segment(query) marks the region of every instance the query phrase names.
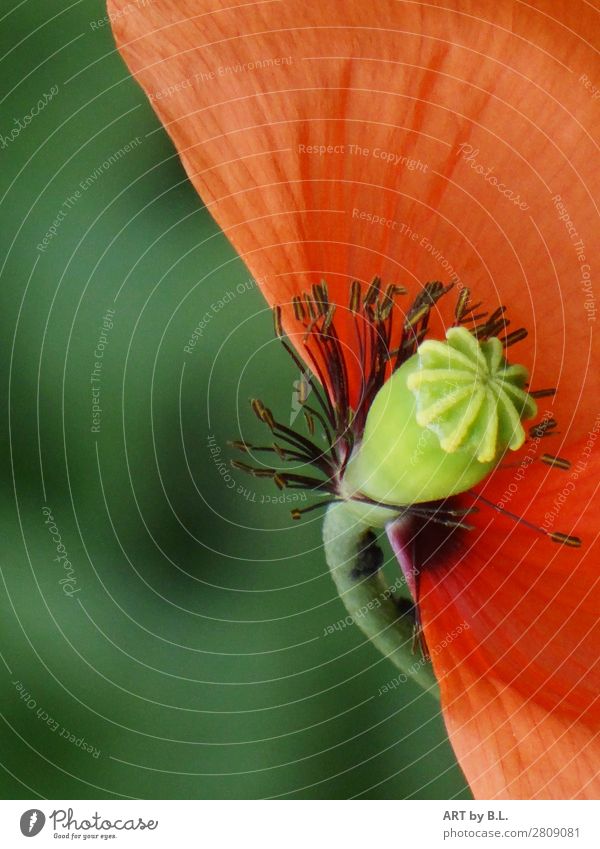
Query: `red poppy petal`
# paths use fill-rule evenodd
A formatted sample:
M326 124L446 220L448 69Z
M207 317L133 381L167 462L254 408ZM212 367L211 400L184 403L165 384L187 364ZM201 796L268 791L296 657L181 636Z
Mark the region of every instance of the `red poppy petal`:
M481 512L472 519L476 530L442 535L431 527L413 539L415 564L420 571L419 609L436 674L440 682L443 712L453 746L476 798L597 798L600 791L600 668L598 650L600 643L600 579L598 573L600 518L594 505L600 480L600 460L596 449L600 418L594 431L573 449L571 470L561 471L538 463L497 472L485 488L485 497L550 532L560 531L582 537L581 549L557 545L541 534L481 504ZM393 528L389 536L396 550L408 543Z
M589 395L599 391L600 372L589 373L596 306L590 258L600 254L598 145L600 78L593 77L600 34L600 17L591 4L560 0L540 5L484 0L419 4L383 0L376 4L336 0L241 3L162 0L145 5L113 0L108 5L119 49L173 139L194 185L273 303L282 302L325 275L333 300L346 305L349 279L369 280L375 275L415 287L430 279L457 279L472 288L490 310L507 303L514 327L527 326L531 336L520 358L534 367L534 385L559 387L558 405L563 421L580 403L583 385ZM573 433L582 434L591 426L585 404L573 424Z

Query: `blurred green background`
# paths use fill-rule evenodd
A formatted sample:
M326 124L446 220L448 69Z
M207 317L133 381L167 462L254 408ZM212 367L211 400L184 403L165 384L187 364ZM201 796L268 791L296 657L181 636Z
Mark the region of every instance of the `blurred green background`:
M436 704L409 683L380 696L378 691L396 672L352 626L324 635L345 613L323 565L318 514L293 524L289 504L273 503L274 486L228 470L228 439L262 437L261 426L250 413L247 400L256 394L286 418L293 410L293 387L298 375L272 336L272 318L244 267L191 188L168 138L115 51L102 2L1 3L2 81L0 126L2 386L8 413L3 419L1 608L2 656L1 790L3 798L251 798L281 796L292 798L467 798ZM193 347L188 342L199 323L204 325Z

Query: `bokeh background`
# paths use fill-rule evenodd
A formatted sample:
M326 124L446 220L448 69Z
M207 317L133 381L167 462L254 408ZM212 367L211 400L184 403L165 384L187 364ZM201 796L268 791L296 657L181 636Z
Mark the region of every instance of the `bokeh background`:
M257 395L285 417L293 415L296 371L272 335L272 319L253 281L187 181L172 146L114 48L103 2L3 2L1 6L0 222L2 389L4 399L2 488L0 788L3 798L467 798L468 791L448 743L436 703L409 682L379 695L397 673L351 626L325 633L346 615L323 564L317 513L296 524L277 491L269 481L255 481L229 469L229 439L263 436L247 402ZM48 102L26 122L41 97Z

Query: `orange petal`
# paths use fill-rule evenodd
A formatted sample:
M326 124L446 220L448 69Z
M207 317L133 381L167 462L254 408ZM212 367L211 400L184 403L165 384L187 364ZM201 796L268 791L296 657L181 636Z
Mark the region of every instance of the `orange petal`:
M596 430L572 450L573 467L565 473L534 462L524 470L507 469L494 475L486 487L486 497L549 531L561 531L582 537L582 548L559 546L549 539L491 509L483 509L474 518L475 531L442 535L430 527L416 537L414 561L420 572L419 610L441 691L444 717L457 756L476 798L597 798L600 791L600 668L597 655L600 644L600 578L598 574L598 544L600 520L595 502L600 479L600 459L594 453L600 422ZM398 549L401 541L397 530L391 534L392 544Z
M384 0L376 4L336 0L241 3L157 1L145 6L112 1L109 7L119 48L173 139L194 185L273 303L281 303L320 278L328 279L332 299L345 305L350 279L368 281L375 275L416 288L428 279L453 279L472 288L489 310L507 303L514 327L527 326L531 334L519 357L533 366L533 386L556 386L562 438L583 435L592 428L600 383L597 343L592 338L596 309L591 258L599 255L597 139L600 120L595 72L600 20L592 5L560 0L538 7L518 2L402 3ZM598 463L588 458L588 471L558 510L562 530L582 533L582 550L560 549L521 527L483 513L448 565L448 546L421 576L422 616L438 674L450 737L477 796L594 796L598 720L596 555L591 542L599 527L593 510L582 511L597 481ZM540 500L530 505L522 481L509 499L510 508L543 522L547 504L560 497L567 480L544 466L530 466L525 477ZM513 482L514 471L495 475L489 490L500 498ZM448 643L448 634L463 621L469 627Z
M376 4L335 0L240 3L220 0L157 0L146 5L113 0L108 3L118 47L174 141L189 175L208 207L260 283L269 302L281 302L325 276L333 299L345 305L350 278L368 281L375 275L416 288L426 280L453 278L472 289L490 310L507 303L514 327L527 326L531 334L519 357L532 366L534 385L559 387L557 404L563 420L577 410L571 433L580 435L591 427L591 414L582 399L600 391L600 371L589 367L599 348L592 337L596 308L593 258L600 255L598 142L600 73L597 69L600 17L591 4L560 0L539 5L483 0L419 4L382 0Z

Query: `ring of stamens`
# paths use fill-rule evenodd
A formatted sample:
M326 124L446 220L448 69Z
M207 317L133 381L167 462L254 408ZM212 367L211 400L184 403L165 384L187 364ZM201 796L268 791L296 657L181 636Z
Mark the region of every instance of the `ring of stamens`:
M392 348L398 312L396 298L406 294L404 287L392 284L382 289L381 280L376 276L364 292L358 280L351 283L348 307L353 319L358 356L362 367L358 402L351 406L348 371L343 347L335 328L336 305L330 303L326 281L313 285L312 290L292 299L293 314L303 338L308 364L299 357L284 333L281 307L274 308L275 333L302 376L301 384L310 387L315 403L309 404L306 396L299 397L309 437L277 420L269 408L256 398L251 401L253 412L270 430L274 440L270 444L254 445L242 440L231 442L232 447L246 454L263 453L275 454L281 463L292 462L310 465L321 477L232 460L232 467L258 477L271 478L278 488L309 490L325 498L306 508L291 510L294 519L335 501L348 498L341 486L347 462L362 436L368 411L378 391L391 374L417 352L427 335L431 313L436 304L453 289L453 284L445 285L438 281L425 284L404 315L397 346ZM490 314L479 303L471 304L469 289L461 288L456 301L453 327L466 327L479 342L487 342L495 354L523 340L528 335L525 327L507 331L510 323L503 305ZM353 499L451 527L468 530L472 527L464 520L478 507L455 509L449 501L405 506L379 503L358 492ZM555 542L575 548L582 543L578 537L540 528L473 493L476 499L547 536ZM550 417L529 428L530 438L542 438L556 433L557 422ZM566 460L544 455L541 461L563 470ZM527 392L531 398L552 397L556 390L552 388ZM327 446L324 450L313 439L318 426L322 430Z

